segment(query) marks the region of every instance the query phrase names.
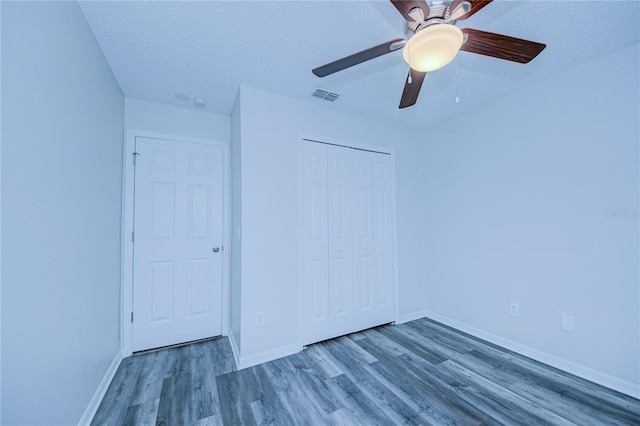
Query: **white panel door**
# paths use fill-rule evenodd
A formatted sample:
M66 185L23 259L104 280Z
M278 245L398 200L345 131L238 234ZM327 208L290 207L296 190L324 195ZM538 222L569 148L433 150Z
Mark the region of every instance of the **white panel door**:
M374 231L373 227L374 215L373 210L374 206L373 197L374 192L373 181L373 156L378 154L360 151L353 158L354 175L353 236L354 276L354 314L355 328L359 330L368 328L377 325L375 311L375 260Z
M351 204L353 196L352 173L352 154L353 150L342 147L328 146L328 174L327 178L328 186L328 215L329 251L328 255L329 267L329 301L330 331L331 337L340 336L354 331L353 288L352 223L352 211Z
M393 228L392 217L392 195L391 156L378 154L370 157L371 161L373 185L372 192L372 224L374 257L373 264L373 299L375 314L375 324L382 324L394 321L394 312L395 306L394 302L393 273L393 239L392 232Z
M315 342L331 338L331 325L329 315L329 280L327 194L327 145L315 143L303 143L303 215L301 227L304 242L303 248L302 274L304 283L303 296L303 323L304 335L303 344Z
M138 351L220 335L222 324L222 257L221 252L223 217L223 149L217 146L137 137L136 145L135 184L133 314L133 350Z

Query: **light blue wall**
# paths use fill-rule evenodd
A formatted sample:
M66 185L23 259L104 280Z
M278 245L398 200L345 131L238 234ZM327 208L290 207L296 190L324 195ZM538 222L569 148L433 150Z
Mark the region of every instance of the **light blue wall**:
M224 115L216 114L190 108L179 107L125 97L125 128L148 131L171 135L205 139L228 143L230 139L230 118Z
M640 349L639 262L639 44L581 65L530 88L430 129L425 140L429 151L424 159L425 181L422 190L426 206L423 219L427 226L424 264L427 269L427 305L430 312L523 347L576 372L628 391L638 390ZM575 334L561 330L561 314L575 315ZM520 303L520 318L509 317L508 308L509 301ZM612 217L612 210L626 217Z
M251 361L262 360L291 351L298 345L299 320L298 281L298 151L301 135L310 135L362 144L395 148L396 175L399 302L399 317L419 317L424 310L425 304L423 260L420 255L423 245L422 199L420 182L424 144L418 142L420 133L341 112L316 104L294 100L248 87L240 87L240 149L231 153L241 158L240 189L234 188L234 194L241 193L242 254L241 272L242 276L241 301L242 358ZM265 327L256 328L255 324L257 311L263 311L265 315Z
M119 334L123 96L76 2L2 2L2 373L2 424L77 424L120 347Z

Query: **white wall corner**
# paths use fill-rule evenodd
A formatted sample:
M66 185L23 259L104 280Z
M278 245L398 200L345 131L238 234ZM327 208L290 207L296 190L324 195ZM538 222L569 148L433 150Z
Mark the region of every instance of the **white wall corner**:
M241 356L238 363L237 361L238 370L244 369L250 367L271 361L284 357L298 353L303 349L302 346L297 343L265 351L248 356Z
M240 362L240 354L237 340L231 328L229 328L228 331L228 337L234 359L236 366L237 369L241 369L239 368Z
M90 425L104 397L124 357L122 351L119 350L108 368L102 380L84 412L78 424L80 426Z
M441 323L519 354L550 366L611 389L635 398L640 400L640 386L634 383L593 369L544 352L518 343L479 329L433 312L427 311L425 317Z

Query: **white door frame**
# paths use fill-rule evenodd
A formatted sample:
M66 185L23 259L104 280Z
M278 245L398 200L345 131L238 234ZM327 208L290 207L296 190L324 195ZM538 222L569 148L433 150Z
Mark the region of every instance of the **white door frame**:
M298 284L298 343L303 349L304 328L304 314L302 308L304 300L304 285L303 266L304 258L302 248L304 244L304 234L301 229L304 215L303 208L303 201L304 187L302 177L304 173L303 166L303 142L312 141L340 146L344 147L389 154L391 158L391 207L392 233L393 267L394 323L400 323L399 294L398 262L397 227L396 173L396 156L394 148L365 144L312 134L304 133L299 133L297 138L298 160L298 248Z
M133 161L136 137L206 144L222 147L223 152L223 218L222 283L222 335L227 335L229 328L229 281L230 259L230 186L229 153L229 142L202 139L135 129L127 129L126 133L123 160L122 254L121 281L121 340L122 356L126 357L132 355L133 338L131 316L133 308L133 244L132 237L134 221L134 168Z

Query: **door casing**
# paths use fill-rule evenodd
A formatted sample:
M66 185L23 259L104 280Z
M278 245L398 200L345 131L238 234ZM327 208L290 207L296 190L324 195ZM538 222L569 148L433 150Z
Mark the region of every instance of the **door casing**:
M133 263L134 257L132 235L134 228L134 199L135 195L134 186L134 162L135 142L137 137L159 139L215 145L221 147L223 151L223 220L222 281L222 335L228 335L229 325L229 313L230 229L230 181L229 158L229 142L188 137L128 128L126 132L123 160L122 240L121 297L121 340L122 356L126 357L132 355L133 339L131 313L133 309Z

